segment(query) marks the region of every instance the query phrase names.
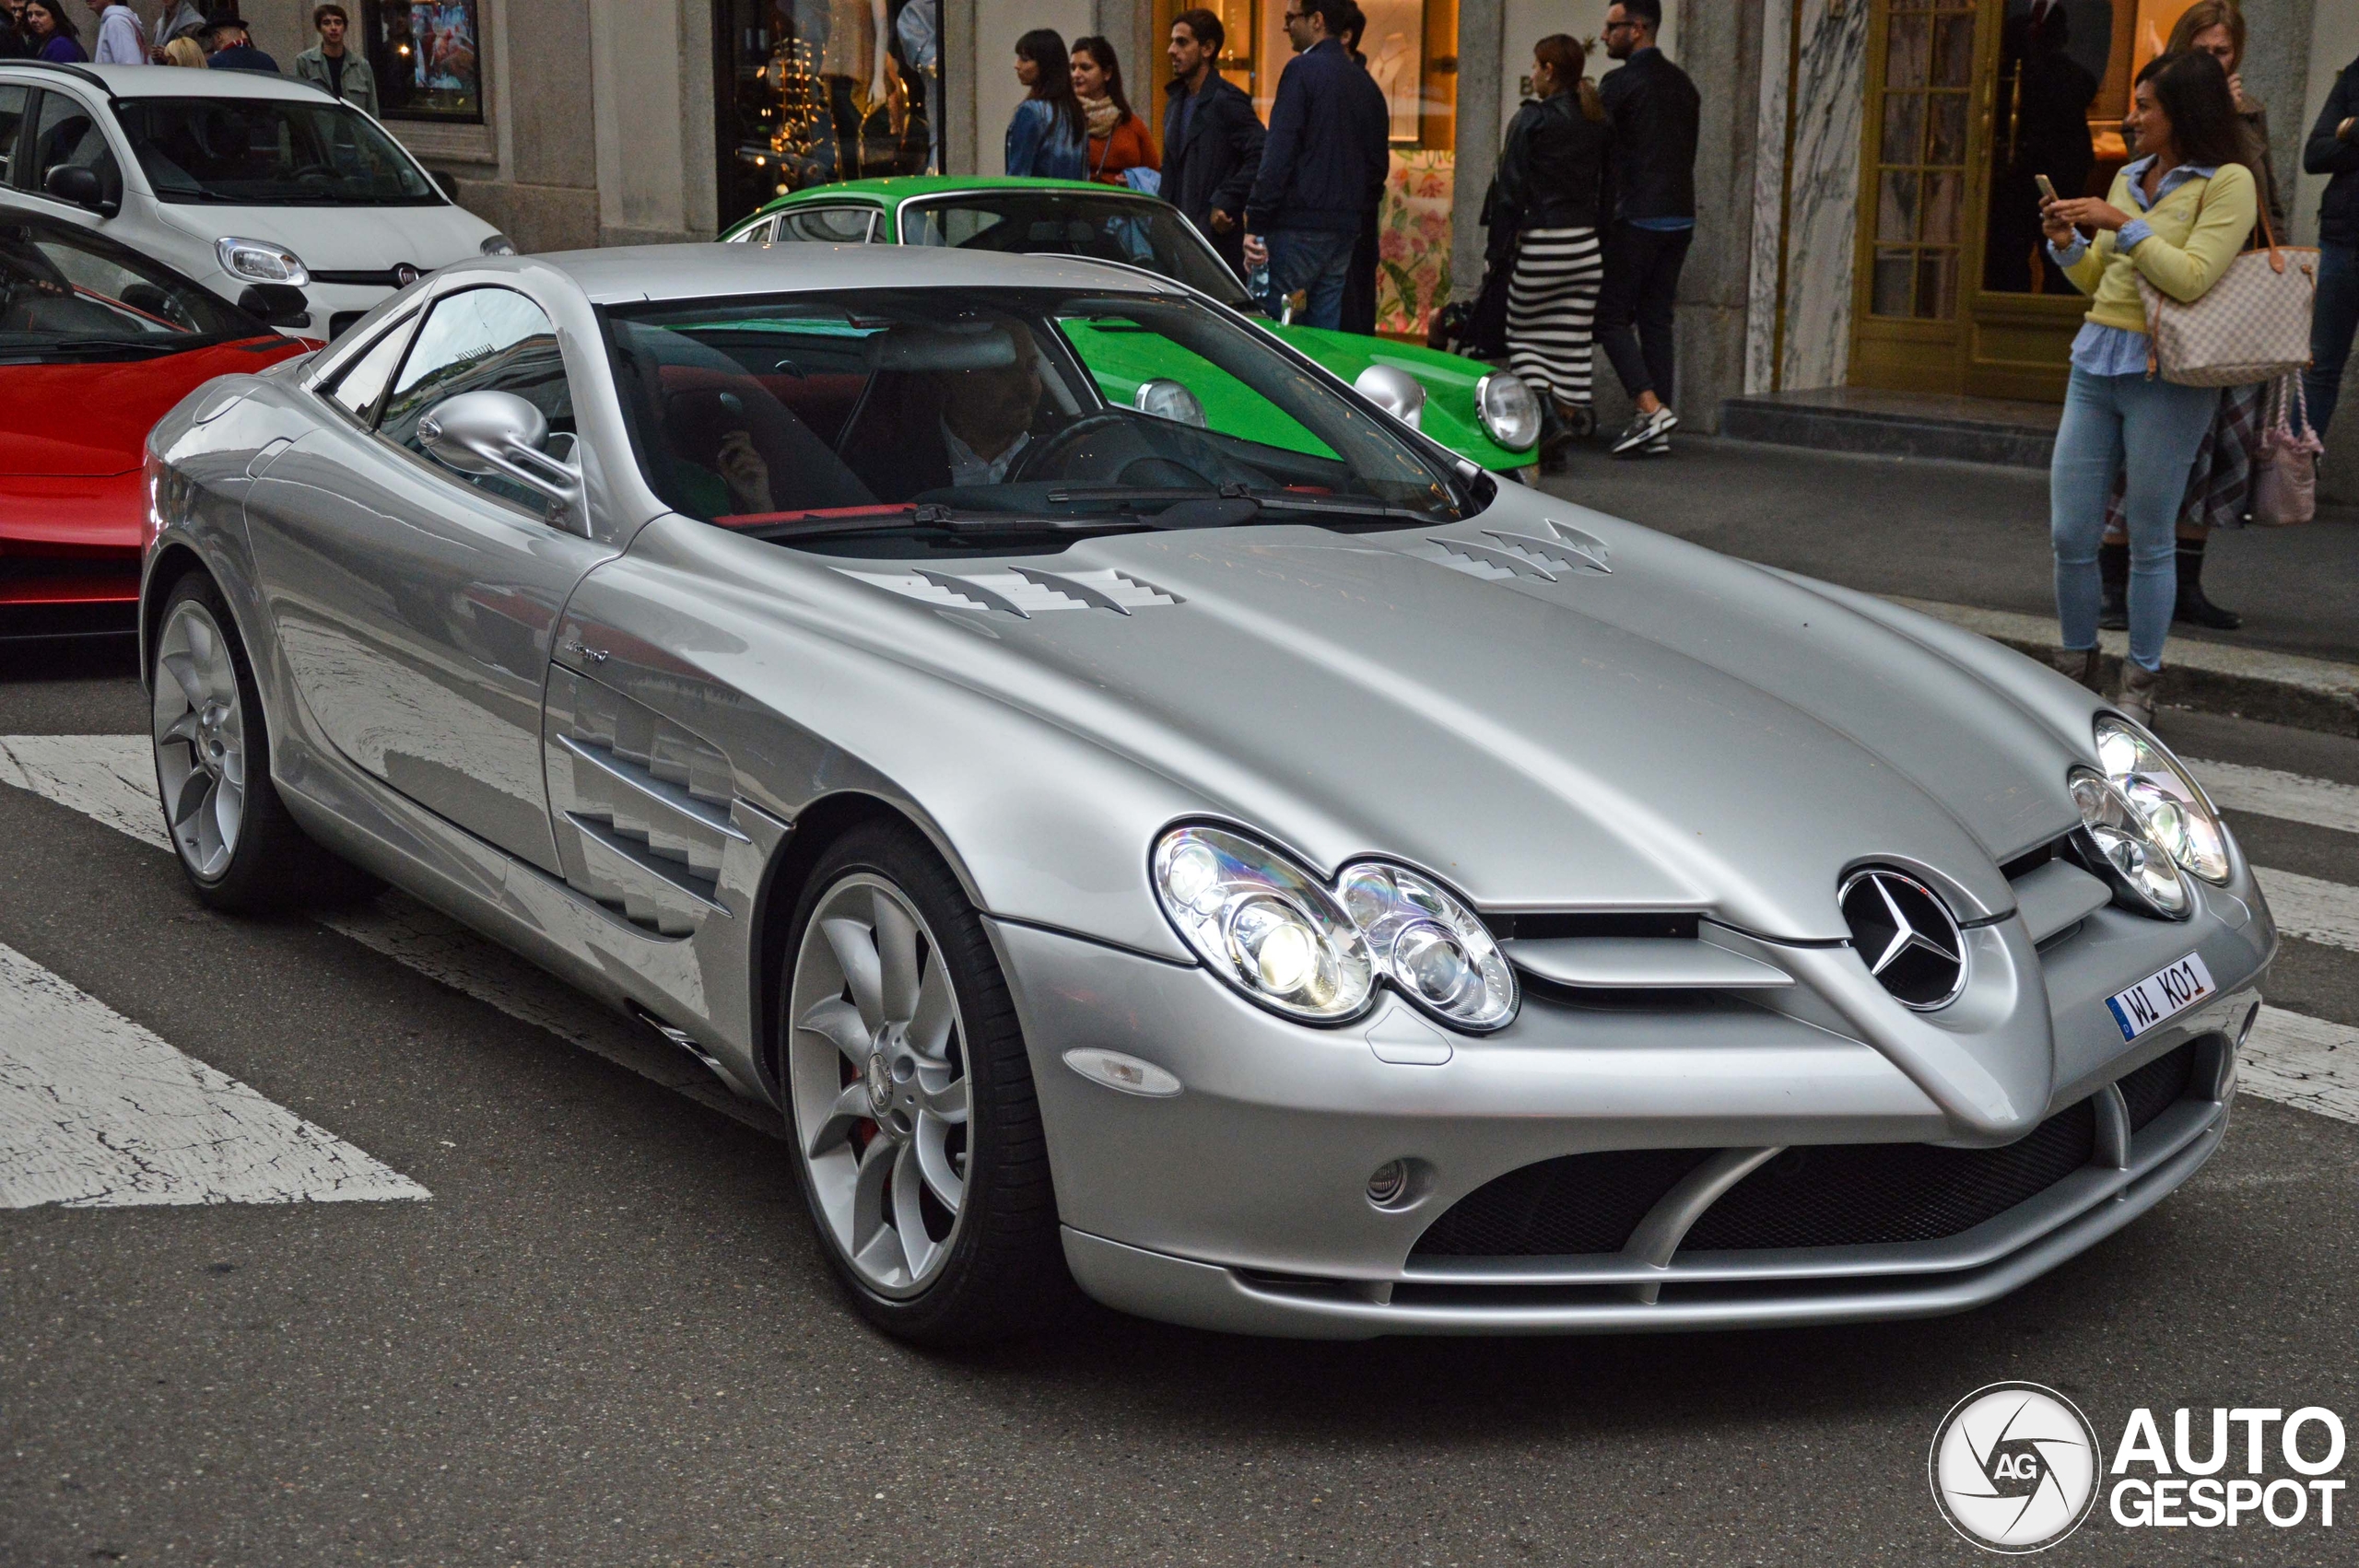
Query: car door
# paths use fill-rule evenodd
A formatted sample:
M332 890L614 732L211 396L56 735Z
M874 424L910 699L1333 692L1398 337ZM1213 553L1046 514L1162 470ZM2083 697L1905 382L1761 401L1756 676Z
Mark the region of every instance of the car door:
M33 88L19 83L0 83L0 188L14 188L18 181L18 153L20 141L27 127L28 110L35 95Z
M102 195L119 210L124 194L122 170L96 111L76 96L58 89L35 89L23 114L30 128L21 144L10 182L46 210L89 227L103 221L99 214L47 194L46 181L51 170L68 165L88 167L99 176Z
M540 712L556 626L573 586L616 549L584 536L582 517L556 514L538 495L504 478L463 475L426 455L418 423L439 403L463 392L491 388L525 397L549 418L551 455L565 456L575 441L572 381L550 318L527 294L503 287L468 287L440 294L415 319L392 325L319 387L323 424L275 458L248 497L248 530L283 654L312 719L346 757L417 803L508 851L561 875L549 823L541 759Z

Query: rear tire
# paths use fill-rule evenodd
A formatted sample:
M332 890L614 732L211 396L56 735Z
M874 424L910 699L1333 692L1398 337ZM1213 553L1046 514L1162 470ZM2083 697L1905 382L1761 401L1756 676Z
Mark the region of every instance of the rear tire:
M878 823L853 827L819 855L797 907L783 953L779 1056L793 1161L823 1251L858 1312L885 1331L915 1343L953 1346L1032 1332L1060 1318L1079 1297L1064 1265L1046 1144L1020 1025L981 920L932 847L907 826Z
M272 912L299 905L350 901L380 892L383 883L334 857L307 836L288 814L272 782L266 720L248 656L217 587L199 571L173 585L160 615L152 667L151 733L159 797L175 854L198 897L212 908L243 914Z

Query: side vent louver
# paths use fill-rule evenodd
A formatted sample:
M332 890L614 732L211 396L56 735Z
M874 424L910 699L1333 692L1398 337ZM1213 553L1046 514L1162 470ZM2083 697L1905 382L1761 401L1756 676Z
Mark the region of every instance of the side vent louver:
M731 820L734 777L727 757L705 742L605 687L560 669L552 674L547 770L558 817L560 855L569 884L645 929L672 937L690 935L710 917L729 918L717 892L723 857L731 846L749 841Z

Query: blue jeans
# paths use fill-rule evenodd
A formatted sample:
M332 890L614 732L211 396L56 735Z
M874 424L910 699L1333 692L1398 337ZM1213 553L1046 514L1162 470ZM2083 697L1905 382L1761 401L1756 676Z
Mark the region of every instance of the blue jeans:
M2194 456L2215 415L2221 393L2218 388L2184 386L2139 374L2099 376L2074 368L2071 377L2051 463L2051 524L2056 596L2064 648L2076 650L2096 647L2101 591L2097 556L2112 479L2126 468L2124 509L2131 559L2128 595L2130 658L2145 669L2157 671L2177 601L2176 526Z
M1306 309L1295 318L1298 324L1332 329L1340 327L1342 303L1356 237L1353 232L1306 229L1276 231L1264 237L1269 254L1269 292L1262 304L1273 321L1282 315L1285 298L1299 289L1307 292Z
M2310 427L2323 437L2335 408L2355 331L2359 329L2359 246L2325 245L2321 246L2319 274L2314 309L2312 341L2313 364L2305 373L2305 394Z

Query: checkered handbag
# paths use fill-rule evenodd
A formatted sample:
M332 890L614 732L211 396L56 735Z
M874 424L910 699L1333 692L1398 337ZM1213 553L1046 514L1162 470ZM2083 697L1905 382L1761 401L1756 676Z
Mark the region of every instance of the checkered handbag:
M2150 326L2148 375L2188 386L2236 386L2270 380L2309 365L2311 326L2319 252L2277 245L2264 209L2259 218L2267 247L2239 253L2202 296L2188 303L2166 296L2141 273L2138 279Z

